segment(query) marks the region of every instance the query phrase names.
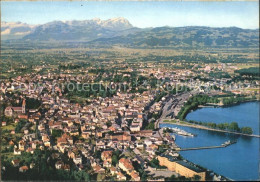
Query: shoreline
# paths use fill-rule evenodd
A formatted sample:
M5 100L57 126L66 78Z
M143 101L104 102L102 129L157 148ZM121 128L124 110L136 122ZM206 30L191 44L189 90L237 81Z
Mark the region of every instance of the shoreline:
M245 134L241 133L222 130L214 129L203 126L190 123L184 121L174 122L164 122L164 120L172 120L170 119L164 118L166 119L160 119L160 121L158 123L158 127L161 128L165 128L159 125L162 124L167 124L172 125L169 127L178 126L182 126L187 127L194 128L202 130L208 130L218 132L226 133L231 134L238 135L246 137L253 137L258 138L259 141L260 135L251 134L253 135ZM230 107L238 105L249 102L260 102L260 100L256 99L252 100L249 100L241 102L231 104L227 105L215 106L212 105L212 107L216 108L220 107L224 108L226 107ZM211 170L207 168L207 170L209 170L216 174L222 176L222 177L227 179L228 180L233 181L233 179L227 177L219 174L215 173L214 170ZM204 107L199 107L195 110L200 109ZM179 147L177 144L176 145ZM207 105L206 106L207 108Z
M169 124L188 127L199 129L212 131L226 133L238 135L248 136L249 137L253 137L260 138L260 135L253 134L249 135L251 134L247 134L236 132L228 131L224 130L216 129L211 128L200 125L193 124L189 123L185 124L187 123L183 123L175 122L177 123L169 122L159 122L159 126L161 124Z
M260 100L256 99L252 99L254 100L250 100L242 101L226 105L216 104L208 103L210 104L198 105L198 107L196 109L188 111L184 119L186 119L187 115L190 113L195 111L199 109L206 108L223 108L235 106L245 103L250 102L260 102Z
M249 102L260 102L260 100L256 99L252 99L254 100L250 100L242 101L226 105L214 104L212 104L208 103L210 104L200 105L199 104L198 109L201 108L206 108L208 106L212 106L212 108L216 108L221 107L222 108L234 106ZM198 110L196 109L192 111Z
M200 166L200 164L192 162L192 163L197 165L205 169L207 169L207 171L211 171L212 172L216 175L219 176L217 175L221 176L227 180L233 181L237 181L229 177L227 177L223 175L217 173L212 169L206 168L202 166ZM166 127L181 126L183 125L179 124L179 125L174 123L168 122L160 122L160 124L169 124L172 126L163 126L165 127L160 126L160 129ZM182 156L183 158L189 161L191 160L189 160ZM178 147L180 146L175 143ZM188 125L187 127L189 127ZM179 152L181 152L180 150Z
M206 168L202 166L200 166L200 165L189 160L185 158L180 154L179 154L181 157L183 159L187 161L188 161L196 166L201 168L205 170L207 171L205 172L210 172L210 171L216 176L222 176L220 177L226 179L224 180L234 181L234 180L223 175L216 173L215 171L208 168ZM175 138L174 142L177 148L180 148L176 143L175 141L177 140ZM180 152L182 151L180 149L179 151L175 151L179 153ZM162 129L165 127L160 127L158 128ZM164 123L167 124L172 124L170 123ZM160 121L159 124L160 126ZM162 135L161 137L163 138ZM213 180L212 178L211 180Z

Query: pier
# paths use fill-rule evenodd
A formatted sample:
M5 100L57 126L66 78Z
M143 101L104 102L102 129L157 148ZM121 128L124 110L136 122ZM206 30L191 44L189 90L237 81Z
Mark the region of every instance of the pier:
M219 146L212 146L202 147L188 148L176 148L176 151L181 151L196 150L208 149L223 148L227 146L221 146L223 145Z
M177 148L174 150L178 151L181 151L194 150L210 149L220 148L224 148L237 142L230 142L229 140L229 143L226 143L226 142L223 144L219 146L211 146L201 147L187 148Z

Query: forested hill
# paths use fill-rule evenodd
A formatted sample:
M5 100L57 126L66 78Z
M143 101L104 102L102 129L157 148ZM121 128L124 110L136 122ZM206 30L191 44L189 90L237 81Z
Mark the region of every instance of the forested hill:
M131 34L109 38L102 38L92 41L93 43L100 44L119 45L139 47L259 47L259 30L257 29L255 30L243 29L235 27L225 28L198 27L180 27L176 28L168 27L158 27L160 28L155 28L136 32Z

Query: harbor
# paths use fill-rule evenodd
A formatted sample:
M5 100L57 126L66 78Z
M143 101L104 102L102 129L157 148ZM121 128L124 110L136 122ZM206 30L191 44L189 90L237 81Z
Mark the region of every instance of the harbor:
M167 131L173 133L174 133L179 135L193 137L197 135L184 131L186 130L182 130L176 127L172 128L169 128L168 126Z
M175 135L175 144L181 149L177 151L187 160L213 171L230 179L237 180L244 180L248 179L255 180L259 179L258 172L257 170L249 170L248 166L252 169L258 169L258 161L254 160L259 156L259 137L253 137L234 133L215 131L205 127L199 126L194 127L191 123L190 125L179 122L174 123L172 122L167 123L162 121L160 124L160 128L172 128L177 127L190 133L198 134L196 137L184 137L180 135ZM223 117L219 117L218 114L227 113L225 121L237 121L243 126L243 121L251 121L246 123L246 124L255 129L253 135L259 136L259 134L257 129L259 125L259 117L257 113L259 113L259 103L255 102L250 102L223 108L205 108L192 112L193 116L197 112L199 112L197 119L193 118L189 118L197 121L207 116L200 111L209 110L215 110L207 117L215 119L214 122L219 118L220 122L223 122ZM235 144L229 145L226 147L221 147L219 146L229 140L238 142ZM211 147L211 149L202 149L206 146L217 146L219 147ZM238 164L241 168L235 168ZM235 163L231 163L230 161L236 161ZM212 157L214 156L219 156L216 158ZM195 151L191 149L196 148ZM209 120L206 117L205 120ZM198 147L202 147L199 150ZM242 111L247 111L246 113ZM244 155L249 154L251 155Z

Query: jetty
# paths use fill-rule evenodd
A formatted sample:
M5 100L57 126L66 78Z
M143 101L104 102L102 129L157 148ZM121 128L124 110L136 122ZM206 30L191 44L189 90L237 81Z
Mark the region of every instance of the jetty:
M224 148L235 143L236 143L236 141L230 142L232 141L228 141L223 144L218 146L211 146L201 147L187 148L177 148L174 150L178 151L182 151L195 150L210 149L220 148Z

